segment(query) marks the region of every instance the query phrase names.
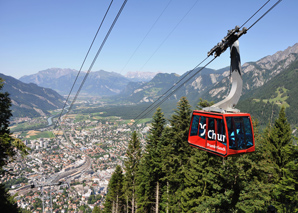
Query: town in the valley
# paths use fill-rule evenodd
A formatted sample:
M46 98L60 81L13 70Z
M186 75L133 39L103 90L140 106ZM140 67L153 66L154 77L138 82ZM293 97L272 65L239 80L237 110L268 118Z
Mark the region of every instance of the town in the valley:
M87 212L92 210L95 205L103 208L103 202L106 194L109 180L117 164L123 166L128 142L131 139L132 127L140 133L139 138L143 144L145 141L145 136L149 129L148 125L144 123L133 125L134 120L124 120L119 117L102 117L100 113L92 113L87 115L78 115L70 114L62 117L61 126L49 125L43 129L23 131L19 130L15 131L13 127L21 123L28 126L43 122L55 122L47 120L48 118L29 119L31 118L15 120L11 129L15 137L21 139L26 146L30 148L28 155L24 157L18 156L16 160L10 163L6 168L7 172L5 176L1 177L1 182L4 183L10 194L15 196L18 206L26 210L33 212L78 212L82 210Z

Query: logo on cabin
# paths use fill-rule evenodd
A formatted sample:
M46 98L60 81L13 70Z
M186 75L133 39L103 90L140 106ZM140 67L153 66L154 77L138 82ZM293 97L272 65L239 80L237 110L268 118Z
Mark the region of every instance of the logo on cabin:
M208 138L208 139L212 140L216 140L216 137L218 141L224 143L225 143L225 140L226 136L222 134L217 134L216 135L215 130L209 130L207 134ZM204 124L200 123L200 129L204 131L199 135L202 137L204 137L206 132L206 124L202 125Z

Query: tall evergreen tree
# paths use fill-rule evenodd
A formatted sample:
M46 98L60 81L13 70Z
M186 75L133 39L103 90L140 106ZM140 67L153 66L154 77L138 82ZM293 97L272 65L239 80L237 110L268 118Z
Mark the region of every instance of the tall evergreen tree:
M12 114L10 109L11 105L11 100L8 93L0 92L0 157L0 174L1 176L5 175L5 171L3 167L13 160L18 150L22 156L28 155L28 149L21 140L13 138L10 131L9 126L9 119L11 118ZM16 204L11 196L7 192L2 184L0 184L0 201L1 211L6 212L18 212L19 210ZM0 78L0 91L3 87L3 79Z
M161 170L162 176L160 180L162 182L161 187L161 191L160 212L164 212L168 213L171 212L175 212L172 204L174 203L173 200L173 196L172 196L175 192L175 187L171 187L171 184L174 183L174 177L176 172L175 170L176 168L172 165L175 165L175 160L173 157L174 153L174 149L172 143L173 132L170 127L165 127L165 128L161 137L161 140L159 144L158 144L160 152L161 162Z
M125 194L127 213L128 212L130 208L132 213L133 213L137 210L136 203L136 193L137 185L136 178L137 172L139 168L139 165L141 157L141 148L140 141L137 136L137 134L135 131L132 133L132 137L128 144L127 153L127 158L124 163L126 172L125 175L125 184L124 188Z
M297 169L297 148L293 144L290 125L287 120L285 113L285 109L286 108L282 107L278 117L275 121L273 126L268 132L266 136L267 144L270 151L270 155L269 157L272 163L271 168L273 168L271 174L273 178L272 183L276 185L272 190L272 202L275 207L277 207L280 212L289 212L298 211L297 202L298 204L297 192L298 184L297 186L298 180L296 175L295 169Z
M124 177L122 173L122 169L118 164L109 182L108 188L108 192L106 198L104 206L105 206L104 212L109 213L118 213L123 212L125 203L123 195L123 187Z
M173 147L167 150L171 151L166 159L165 165L168 165L168 169L170 166L172 172L167 173L167 177L164 178L168 180L168 184L167 186L170 191L170 195L168 199L170 203L170 211L178 212L182 212L181 205L182 200L181 193L185 186L184 181L185 173L187 166L189 162L189 158L192 153L192 148L188 144L188 134L191 115L191 108L186 98L182 97L177 104L177 108L174 113L170 119L170 126L171 124L170 132L167 132L167 136L170 141L169 145Z
M159 212L160 184L160 178L162 177L161 166L161 155L159 143L160 143L162 134L164 129L164 126L166 121L160 107L158 108L154 115L146 142L147 142L142 160L140 166L138 174L138 185L139 203L139 207L141 212L152 212L155 208L155 212Z

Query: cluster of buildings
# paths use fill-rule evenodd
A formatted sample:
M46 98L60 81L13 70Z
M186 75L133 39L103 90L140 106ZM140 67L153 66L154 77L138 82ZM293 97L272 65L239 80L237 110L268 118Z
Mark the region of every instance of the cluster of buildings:
M31 140L20 134L16 134L31 150L25 158L19 157L7 167L7 170L14 171L1 178L1 183L12 183L9 185L11 194L17 194L16 198L18 205L22 208L35 212L78 212L84 208L88 208L92 209L95 205L102 207L107 190L108 182L117 164L123 166L128 142L131 138L131 132L129 122L126 122L119 118L97 120L91 116L86 119L81 119L78 122L75 117L66 118L63 125L64 130L54 132L56 137L44 138L38 138ZM144 134L148 131L148 127L144 124L139 124L138 127ZM141 142L145 142L143 134L140 137ZM43 131L49 131L50 127L40 130ZM62 185L56 185L60 181ZM36 187L31 188L32 184Z

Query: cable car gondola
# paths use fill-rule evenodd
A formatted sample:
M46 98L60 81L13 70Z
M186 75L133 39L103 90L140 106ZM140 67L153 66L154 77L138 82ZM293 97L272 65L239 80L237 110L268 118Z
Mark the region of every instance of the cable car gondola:
M250 114L246 113L242 113L233 107L239 102L241 94L243 81L241 75L241 68L238 38L247 31L244 27L239 33L239 28L237 27L233 30L229 31L228 35L208 53L208 56L213 54L215 51L215 57L219 56L222 52L226 50L229 45L230 49L232 86L229 95L224 100L209 107L203 108L203 110L194 110L192 116L189 130L188 143L192 146L215 154L224 157L232 155L251 152L255 152L255 145L253 127Z
M253 131L250 114L246 113L218 113L210 112L199 110L194 110L191 121L191 127L189 131L188 143L192 146L225 157L230 155L251 152L255 151Z

